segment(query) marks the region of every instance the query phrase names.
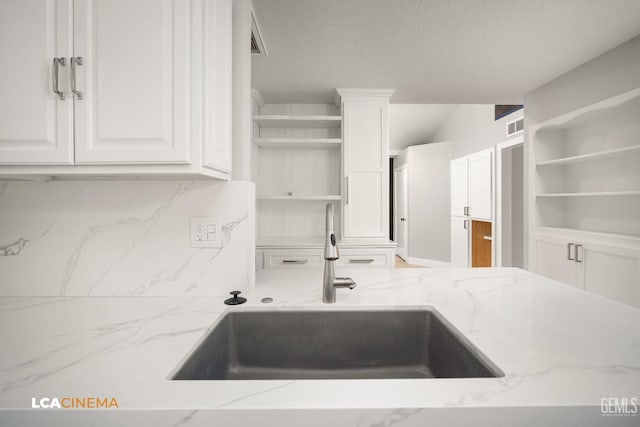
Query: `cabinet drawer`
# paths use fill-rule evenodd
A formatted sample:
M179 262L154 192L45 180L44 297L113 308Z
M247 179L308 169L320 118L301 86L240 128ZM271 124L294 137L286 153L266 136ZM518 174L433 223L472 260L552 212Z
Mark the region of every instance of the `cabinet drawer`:
M306 251L265 251L263 254L263 264L265 269L276 268L293 268L316 267L321 266L323 262L323 258L320 250L314 253Z
M347 265L351 267L364 266L379 266L387 267L392 265L393 256L391 251L382 250L374 251L342 250L340 253L340 257L336 262L337 265Z

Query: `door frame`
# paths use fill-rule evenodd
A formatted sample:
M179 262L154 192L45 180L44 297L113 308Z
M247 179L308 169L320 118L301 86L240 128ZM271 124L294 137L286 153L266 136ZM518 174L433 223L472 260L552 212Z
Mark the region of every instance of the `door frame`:
M503 231L502 222L502 207L503 203L502 196L502 185L503 173L502 169L503 151L507 149L511 149L520 146L524 146L524 135L521 134L513 138L508 139L496 145L495 150L495 199L494 213L493 252L494 266L498 267L502 267L502 235ZM524 267L527 267L526 253L523 258L524 263ZM522 218L524 232L526 233L524 218ZM523 158L523 168L525 167ZM523 156L525 155L523 151Z
M394 198L393 202L394 214L394 238L397 244L398 242L398 232L400 217L398 214L398 207L399 183L398 176L402 171L408 172L407 164L405 164L394 168ZM400 245L397 246L396 250L396 254L406 261L409 257L408 222L405 222L406 228L404 247L405 249L405 258L399 255L399 251ZM408 197L408 176L405 176L404 185L404 192L406 211L408 211L409 202ZM408 219L408 212L405 213Z

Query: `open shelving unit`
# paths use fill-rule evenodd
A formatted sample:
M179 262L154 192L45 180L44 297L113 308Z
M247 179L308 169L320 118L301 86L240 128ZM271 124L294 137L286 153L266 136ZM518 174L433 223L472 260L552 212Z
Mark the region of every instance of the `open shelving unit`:
M338 107L332 104L263 104L253 118L254 175L257 186L256 197L256 239L258 248L265 241L270 246L292 246L316 245L323 240L325 207L326 203L333 203L336 230L340 230L342 139L342 117Z
M535 209L534 226L544 230L566 230L640 239L640 89L635 89L622 94L534 126L530 130L533 167L533 191L531 200Z

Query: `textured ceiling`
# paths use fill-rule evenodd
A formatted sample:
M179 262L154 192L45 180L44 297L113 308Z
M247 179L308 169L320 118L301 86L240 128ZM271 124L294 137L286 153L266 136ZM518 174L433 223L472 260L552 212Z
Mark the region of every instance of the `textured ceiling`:
M497 103L501 104L520 103L524 94L579 65L640 34L640 0L252 0L269 56L252 58L252 87L259 89L267 102L332 102L334 88L397 88L392 103Z

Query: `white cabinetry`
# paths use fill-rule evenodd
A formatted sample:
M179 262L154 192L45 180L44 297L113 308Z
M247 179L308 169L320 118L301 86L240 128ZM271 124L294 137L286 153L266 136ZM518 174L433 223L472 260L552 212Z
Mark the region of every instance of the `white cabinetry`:
M472 248L470 235L472 227L472 220L493 222L494 188L494 170L493 165L494 147L451 160L450 167L451 189L451 264L458 267L470 267L472 263Z
M363 239L388 241L389 235L389 168L388 145L389 141L388 120L388 111L389 99L393 92L387 90L371 91L338 89L343 113L343 171L344 175L343 220L343 240Z
M585 290L593 292L632 305L640 307L640 250L619 245L602 243L591 241L574 240L569 236L563 238L552 235L536 235L533 240L535 249L535 272L542 275Z
M463 157L451 161L451 215L456 216L463 216L467 215L467 208L469 204L469 197L468 199L469 189L468 157Z
M10 94L0 102L0 109L15 112L0 115L0 165L2 175L29 174L61 175L174 174L199 175L227 178L230 171L231 57L231 0L100 1L96 0L42 1L9 0L2 3L0 17L4 33L0 45L0 52L11 59L25 57L28 61L10 61L8 69L3 68L1 88ZM20 55L11 54L14 44L20 45ZM67 166L25 167L34 164ZM15 40L28 40L27 46Z
M462 217L451 217L451 265L455 267L467 267L470 265L469 254L469 224L470 220Z
M530 205L533 209L529 226L533 235L542 236L531 239L530 262L539 273L599 294L633 305L639 306L640 272L640 141L640 88L638 88L533 126L529 130L530 177L529 181ZM552 237L558 256L551 255ZM563 253L565 262L558 261ZM574 263L572 271L567 265Z
M451 160L451 215L456 216L468 216L477 219L492 221L493 208L493 147L467 156Z
M72 127L73 115L73 103L69 98L67 86L69 65L68 60L73 49L72 26L72 0L45 1L3 0L0 4L0 55L3 59L0 76L0 164L71 164L73 160ZM57 69L57 86L66 92L62 100L53 91L56 85L54 74Z
M386 108L389 92L382 102L380 97L363 98L361 105L351 98L347 105L340 99L335 104L268 104L254 91L253 177L257 185L256 263L259 268L305 268L321 266L325 227L325 207L328 202L334 204L334 225L341 257L338 264L354 266L375 266L394 267L395 244L388 241L388 182L387 123Z

